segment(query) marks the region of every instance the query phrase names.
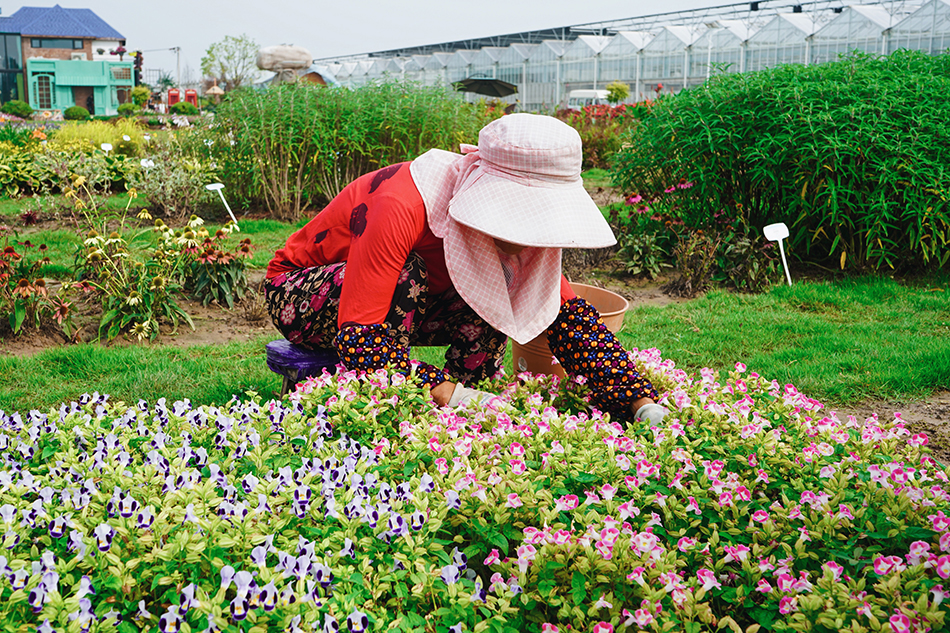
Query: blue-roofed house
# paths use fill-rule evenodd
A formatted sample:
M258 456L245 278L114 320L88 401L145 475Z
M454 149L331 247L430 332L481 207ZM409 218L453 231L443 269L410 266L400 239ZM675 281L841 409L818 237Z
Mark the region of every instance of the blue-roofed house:
M64 110L73 105L83 106L93 114L115 114L118 105L130 100L130 92L133 85L132 61L113 52L124 51L125 37L89 9L70 9L56 5L52 7L22 7L8 18L0 18L0 52L3 56L0 67L0 102L18 98L28 101L35 110Z

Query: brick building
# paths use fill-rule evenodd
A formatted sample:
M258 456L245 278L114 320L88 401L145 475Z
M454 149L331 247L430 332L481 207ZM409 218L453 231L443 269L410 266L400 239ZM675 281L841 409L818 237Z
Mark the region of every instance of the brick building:
M114 114L119 104L129 101L133 83L132 62L120 58L114 51L124 51L125 37L88 9L67 9L55 4L53 8L39 7L23 7L8 18L0 18L0 103L15 98L28 101L35 110L64 110L73 105L83 106L93 114L105 115Z

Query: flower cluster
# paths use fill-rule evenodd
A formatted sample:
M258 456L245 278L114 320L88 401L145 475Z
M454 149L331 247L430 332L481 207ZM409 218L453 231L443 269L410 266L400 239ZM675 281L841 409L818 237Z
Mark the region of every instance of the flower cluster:
M0 618L14 628L73 632L121 626L164 631L285 630L289 631L474 630L695 630L762 625L775 630L869 629L886 622L896 631L937 630L946 616L944 581L950 578L950 501L945 470L929 456L926 436L911 434L900 420L841 418L790 386L762 379L740 364L725 377L707 369L692 377L650 351L632 353L672 411L661 426L635 425L577 405L556 379L521 376L518 383L490 385L502 395L480 407L436 408L416 381L385 373L323 375L300 384L287 403L234 399L225 406L193 406L189 401L125 404L96 393L46 412L0 414L0 589Z

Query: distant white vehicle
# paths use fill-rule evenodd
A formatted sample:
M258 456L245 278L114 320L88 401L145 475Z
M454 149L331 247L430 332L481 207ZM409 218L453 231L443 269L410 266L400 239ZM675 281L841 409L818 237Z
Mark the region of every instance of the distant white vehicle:
M589 105L608 105L608 90L589 90L572 90L568 96L567 109L580 110Z

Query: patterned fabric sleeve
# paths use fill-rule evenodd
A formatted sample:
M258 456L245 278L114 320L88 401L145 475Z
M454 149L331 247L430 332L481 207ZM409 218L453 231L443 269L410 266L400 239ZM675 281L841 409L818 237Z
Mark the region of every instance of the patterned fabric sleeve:
M646 397L656 400L659 396L651 383L639 374L634 364L618 339L604 324L595 308L584 299L577 297L564 302L556 319L547 331L548 341L552 352L568 374L586 376L591 393L591 402L600 409L615 414L631 414L631 405L639 399Z
M361 325L350 323L342 326L334 341L334 345L342 362L348 369L368 372L390 366L397 372L407 376L414 372L421 382L430 388L438 385L448 379L445 372L433 366L410 359L408 349L397 345L390 335L388 324Z

